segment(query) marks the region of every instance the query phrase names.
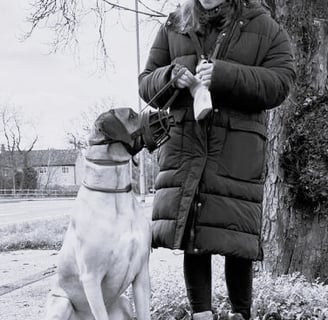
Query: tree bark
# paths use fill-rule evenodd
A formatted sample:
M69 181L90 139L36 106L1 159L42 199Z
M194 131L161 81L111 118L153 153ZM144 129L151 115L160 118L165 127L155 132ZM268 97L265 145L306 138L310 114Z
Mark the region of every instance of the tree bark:
M283 152L287 138L286 123L295 111L295 102L302 91L304 96L309 92L314 92L318 95L322 95L327 89L328 30L327 25L328 10L326 0L293 0L288 2L277 0L267 1L274 10L275 18L285 26L291 38L295 53L298 78L295 90L290 99L280 107L268 113L268 122L269 126L268 139L267 164L268 175L265 184L265 192L263 220L263 240L265 255L264 268L277 275L299 272L311 281L319 277L321 281L328 281L328 214L308 214L308 208L295 203L290 187L286 181L284 172L280 164L281 156Z

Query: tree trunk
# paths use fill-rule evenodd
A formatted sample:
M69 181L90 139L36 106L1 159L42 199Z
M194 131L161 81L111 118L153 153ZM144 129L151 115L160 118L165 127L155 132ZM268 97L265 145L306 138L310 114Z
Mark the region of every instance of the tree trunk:
M288 2L277 0L267 1L274 10L275 17L284 25L291 37L295 53L298 78L295 91L290 99L282 106L268 113L268 121L269 127L267 160L268 174L265 186L264 212L263 223L263 240L265 255L264 268L278 275L299 272L311 281L319 277L321 281L327 281L328 277L328 214L309 214L308 208L295 202L291 189L286 180L285 173L281 165L281 159L286 143L288 133L286 128L288 120L294 114L296 107L295 101L300 101L300 95L306 96L310 92L322 95L326 91L327 79L328 37L327 22L328 12L326 0L293 0Z

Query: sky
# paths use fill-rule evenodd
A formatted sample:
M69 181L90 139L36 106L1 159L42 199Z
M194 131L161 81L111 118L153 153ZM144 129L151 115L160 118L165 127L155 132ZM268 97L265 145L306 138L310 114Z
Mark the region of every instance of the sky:
M67 148L66 132L70 130L73 120L79 117L82 112L87 110L103 100L113 99L118 105L125 106L129 105L138 110L136 36L135 31L135 13L121 12L113 16L107 24L106 38L109 44L109 53L112 66L108 66L106 73L99 70L94 56L96 44L95 29L93 22L89 20L81 29L81 43L78 55L68 50L49 55L50 48L49 43L52 37L50 30L46 29L36 30L32 37L24 41L20 40L24 32L29 30L25 20L28 14L30 0L0 0L0 104L21 108L24 117L32 120L36 127L36 131L39 137L35 149L60 148ZM141 71L143 67L154 36L156 27L145 24L140 28L141 50ZM133 8L135 2L131 0L125 0L124 4ZM0 143L3 143L3 137L0 137Z

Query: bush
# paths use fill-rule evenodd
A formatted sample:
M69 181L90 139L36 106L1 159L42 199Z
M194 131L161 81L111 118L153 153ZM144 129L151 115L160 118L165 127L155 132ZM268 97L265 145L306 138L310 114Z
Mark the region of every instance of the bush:
M254 282L253 319L267 319L271 315L276 315L275 318L286 320L297 320L314 319L321 320L328 319L328 308L327 304L328 298L328 286L317 282L311 283L306 280L303 276L298 273L282 276L275 278L265 272L257 275Z
M287 182L291 185L295 200L299 204L309 207L312 212L320 212L328 215L328 122L328 96L308 98L297 107L288 124L287 133L288 138L282 158L282 167L284 168Z

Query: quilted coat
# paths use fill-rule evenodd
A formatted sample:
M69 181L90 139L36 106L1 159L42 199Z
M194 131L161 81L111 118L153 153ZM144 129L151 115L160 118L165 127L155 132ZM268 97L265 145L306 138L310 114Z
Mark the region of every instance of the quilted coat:
M206 120L195 121L193 114L193 100L188 89L182 89L169 109L174 116L176 124L171 131L171 139L159 149L158 156L160 171L156 180L156 192L152 217L153 247L162 247L187 250L196 253L213 253L255 260L263 259L261 243L261 226L263 186L265 174L266 118L266 110L280 105L287 97L295 77L293 57L288 36L285 32L260 5L252 5L244 3L241 13L229 31L220 31L212 40L204 39L204 50L209 50L214 44L216 39L221 39L220 48L213 59L214 67L210 89L213 106L213 113ZM175 19L175 15L171 14L159 31L151 48L144 70L139 76L139 94L147 103L170 79L172 68L177 64L186 65L194 74L197 63L197 57L194 43L183 28L178 28ZM162 108L175 90L171 87L150 105L156 108Z

